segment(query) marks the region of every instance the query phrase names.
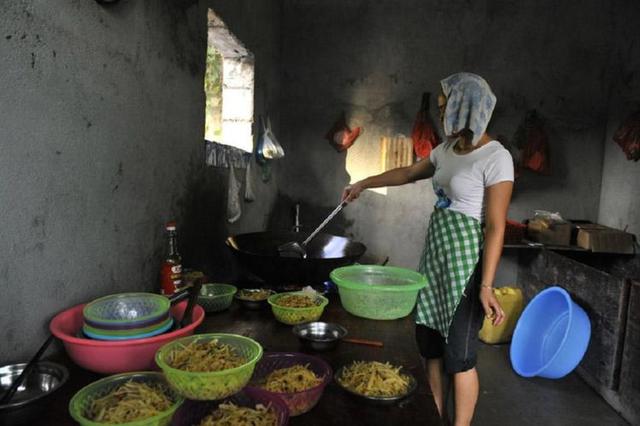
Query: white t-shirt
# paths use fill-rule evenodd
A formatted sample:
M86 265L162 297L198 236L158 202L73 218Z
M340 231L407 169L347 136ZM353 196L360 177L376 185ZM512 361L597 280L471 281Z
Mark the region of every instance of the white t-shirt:
M512 158L510 154L499 142L494 140L466 154L455 154L452 143L444 143L437 146L431 153L429 159L436 169L432 181L434 190L438 198L435 207L446 208L465 214L479 220L483 220L484 210L484 199L485 189L500 182L509 181L514 181L514 171Z

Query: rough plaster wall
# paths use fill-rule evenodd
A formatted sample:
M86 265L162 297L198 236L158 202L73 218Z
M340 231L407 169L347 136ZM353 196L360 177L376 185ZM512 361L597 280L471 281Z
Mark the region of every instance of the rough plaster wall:
M526 172L519 181L510 212L511 218L524 219L538 208L561 211L566 217L597 219L600 179L602 146L606 117L606 68L611 27L608 8L597 1L534 2L502 1L389 1L285 0L283 15L283 67L282 138L288 156L280 176L280 188L286 196L327 208L337 202L341 191L351 178L345 169L346 154L337 154L323 138L341 110L346 111L353 125L364 125L365 131L347 155L356 156L367 172L376 173L380 162L377 148L381 134L409 134L423 91L439 92L439 79L462 69L479 73L491 83L499 100L490 132L512 136L528 108L536 108L547 120L552 145L553 177L540 177ZM387 196L369 191L345 211L348 232L364 242L378 256L390 255L391 263L414 268L423 243L424 232L434 199L429 181L387 191ZM508 282L516 278L512 259L499 281ZM434 118L437 111L433 95L431 108Z
M166 246L162 224L171 217L179 220L185 265L221 268L226 259L191 256L204 239L222 241L229 230L223 224L226 195L226 171L204 167L204 105L203 80L206 40L206 2L191 0L160 2L152 0L122 1L107 8L94 2L79 0L60 2L13 0L3 2L1 15L0 64L0 214L3 222L0 252L0 341L0 363L27 358L43 340L50 317L62 309L112 292L157 289L157 271ZM267 21L280 13L275 0L254 6L248 2L214 2L241 38L245 36L256 54L257 100L266 87L277 88L274 48L266 45L277 41L277 22ZM265 226L265 214L276 190L263 190L236 227L241 229ZM272 98L263 105L274 105Z
M626 7L618 9L615 16L616 24L615 55L612 61L612 69L615 76L609 104L609 117L606 134L601 193L598 221L603 224L620 229L626 229L640 237L640 162L628 161L619 146L613 142L612 137L622 121L633 112L640 108L640 36L637 25L640 15L640 9L637 4L625 4Z

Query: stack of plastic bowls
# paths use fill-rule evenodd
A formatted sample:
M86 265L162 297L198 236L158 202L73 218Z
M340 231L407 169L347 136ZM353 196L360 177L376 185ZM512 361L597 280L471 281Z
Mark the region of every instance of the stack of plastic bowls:
M170 314L170 301L164 296L151 293L121 293L99 298L86 305L83 310L84 321L82 331L89 338L101 340L123 340L140 339L155 336L165 332L173 326L173 319Z

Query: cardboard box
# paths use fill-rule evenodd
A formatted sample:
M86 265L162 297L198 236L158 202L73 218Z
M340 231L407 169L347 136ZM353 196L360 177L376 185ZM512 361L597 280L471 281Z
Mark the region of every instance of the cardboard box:
M619 230L596 224L584 224L579 226L578 225L577 244L578 246L593 252L607 253L630 254L634 254L634 238L632 234Z
M569 246L571 239L571 229L572 225L568 222L556 223L549 225L549 227L545 229L540 229L532 226L530 221L527 233L530 240L544 244L550 245Z

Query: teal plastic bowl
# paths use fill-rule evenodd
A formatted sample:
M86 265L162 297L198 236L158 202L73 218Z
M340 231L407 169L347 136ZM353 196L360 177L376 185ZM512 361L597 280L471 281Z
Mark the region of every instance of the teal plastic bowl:
M69 404L69 411L74 420L84 426L100 426L109 424L90 420L87 416L87 412L92 401L107 394L117 387L131 380L137 382L141 382L149 384L161 384L166 388L167 396L172 400L173 404L165 411L153 417L148 418L126 423L122 423L123 426L168 426L174 413L183 402L184 398L171 388L163 374L158 372L134 372L115 375L107 377L92 383L78 391L73 397Z
M206 312L217 312L225 310L232 304L234 296L238 289L233 285L217 283L208 283L202 285L198 299L198 304L204 308Z
M342 305L345 310L353 315L369 319L382 320L391 320L406 317L414 308L419 291L426 286L427 281L425 276L417 272L407 269L389 266L369 265L353 265L335 269L330 275L331 280L337 285Z

